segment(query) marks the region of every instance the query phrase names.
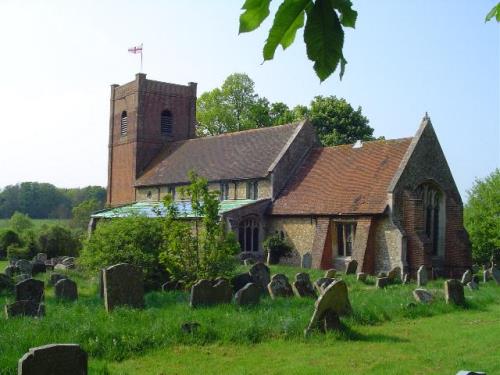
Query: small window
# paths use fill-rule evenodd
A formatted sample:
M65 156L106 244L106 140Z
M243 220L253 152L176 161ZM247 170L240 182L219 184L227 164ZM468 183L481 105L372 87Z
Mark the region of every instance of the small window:
M351 256L354 243L356 227L356 223L337 223L337 241L338 255L342 257Z
M168 135L172 133L172 115L170 111L166 110L164 110L161 114L161 134L164 135Z
M247 182L247 187L246 191L247 193L247 199L250 199L254 200L258 199L258 181L249 181L251 182Z
M226 182L221 182L220 185L220 198L221 200L225 200L229 199L229 184Z
M122 136L126 136L128 131L128 119L127 112L125 111L123 111L121 115L120 130L120 135Z
M146 195L147 199L151 199L152 197L152 192L149 190Z

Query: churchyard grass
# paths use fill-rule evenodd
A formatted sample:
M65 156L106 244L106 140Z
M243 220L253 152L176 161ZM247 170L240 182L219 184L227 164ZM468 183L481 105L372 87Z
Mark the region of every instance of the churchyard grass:
M155 351L164 349L165 362L176 352L187 361L191 361L189 347L196 353L214 352L224 362L225 349L229 356L239 356L237 348L257 352L270 350L276 346L276 357L288 347L292 356L296 347L299 353L316 347L321 348L367 344L366 351L375 343L381 343L380 349L390 344L401 357L398 338L386 338L381 332L386 329L401 333L421 322L432 325L435 319L443 322L461 317L477 316L479 327L498 328L499 321L491 311L499 312L500 288L491 281L475 292L465 291L468 303L465 309L444 304L443 296L443 280L433 281L426 287L436 295L436 301L430 305L407 306L414 301L411 293L416 284L394 285L382 290L374 289L374 278L369 278L366 285L355 280L354 276L341 275L348 285L353 315L343 320L348 328L344 337L314 335L306 340L302 334L312 314L314 300L294 298L273 300L265 297L258 306L244 308L228 305L191 309L188 304L188 292L151 292L146 295L146 308L142 310L119 308L107 315L98 294L97 277L89 277L70 270L70 277L78 283L79 301L65 303L55 301L53 288L46 285L46 306L47 316L41 319L19 318L6 320L2 316L2 328L0 332L0 373L16 374L17 360L31 347L52 343L79 343L89 354L93 371L98 373L110 363L109 368L120 368L116 362L129 360L130 368L122 367L127 372L140 362L142 357L154 364ZM435 327L415 333L428 336L429 341L442 341L441 336L451 335L452 325L446 330L436 323ZM483 335L469 334L467 344L471 352L483 345ZM271 273L284 273L292 280L295 273L302 270L293 267L271 266ZM193 333L184 333L180 328L181 324L190 321L199 322L200 328ZM320 271L306 270L313 281L324 273ZM0 299L4 304L12 300L11 296L1 295ZM202 363L192 361L193 370ZM424 354L414 360L425 362ZM36 277L46 281L48 274ZM330 358L321 363L328 365Z
M48 225L48 226L57 224L60 225L69 225L70 219L31 219L33 223L35 228L39 228L43 225ZM9 225L9 219L0 219L0 229L3 228L7 228Z

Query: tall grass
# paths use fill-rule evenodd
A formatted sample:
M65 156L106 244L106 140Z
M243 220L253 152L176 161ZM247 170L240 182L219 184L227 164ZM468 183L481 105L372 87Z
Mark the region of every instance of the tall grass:
M178 345L204 345L212 343L233 344L252 344L270 340L305 340L303 333L313 311L314 300L297 298L272 300L265 297L258 306L245 308L229 305L192 309L188 305L188 292L153 292L146 295L146 308L142 310L119 308L109 315L105 312L98 294L97 280L71 271L71 277L79 284L79 301L68 303L56 302L53 297L53 288L46 286L46 306L47 316L41 319L24 318L2 319L0 331L0 373L12 374L16 372L17 360L31 347L52 343L79 343L91 357L109 361L117 361L142 354L149 350ZM343 279L347 282L353 310L353 315L345 320L347 327L355 325L369 325L396 319L408 319L452 312L462 308L444 304L442 296L442 281L431 282L427 287L436 294L436 301L430 305L407 306L413 299L411 293L416 285L394 285L382 290L375 290L372 278L365 284L357 282L354 277L344 275ZM489 303L500 303L500 287L489 283L476 292L465 291L468 301L467 309L485 309ZM186 333L181 330L181 324L190 321L198 322L201 326L195 332ZM290 277L301 269L277 266L272 268L273 273L282 272ZM321 275L321 271L308 270L313 279ZM12 300L12 296L2 295L0 300L6 303ZM48 275L40 278L46 280Z

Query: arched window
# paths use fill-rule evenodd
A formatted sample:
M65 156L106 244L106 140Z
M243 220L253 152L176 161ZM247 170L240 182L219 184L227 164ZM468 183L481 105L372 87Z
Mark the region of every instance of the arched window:
M162 135L166 135L171 134L172 130L172 115L170 111L166 110L163 110L161 114L161 133Z
M241 250L245 252L257 252L259 249L259 228L258 221L252 218L244 220L239 224L238 239L240 244Z
M436 256L440 254L439 248L441 240L440 240L444 233L442 233L444 222L443 195L440 190L433 185L426 183L419 187L419 193L422 200L422 205L424 212L424 226L425 234L431 242L431 247L432 255Z
M125 111L123 111L121 115L120 130L121 137L127 135L128 129L128 121L127 112Z

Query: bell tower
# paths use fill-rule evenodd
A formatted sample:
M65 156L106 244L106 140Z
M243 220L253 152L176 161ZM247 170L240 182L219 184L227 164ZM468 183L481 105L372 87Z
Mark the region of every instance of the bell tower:
M196 116L196 95L197 83L190 82L187 86L145 79L147 74L138 73L135 80L123 85L111 85L109 132L108 178L107 205L115 206L135 201L135 180L140 176L151 161L166 144L176 141L190 139L195 137Z

